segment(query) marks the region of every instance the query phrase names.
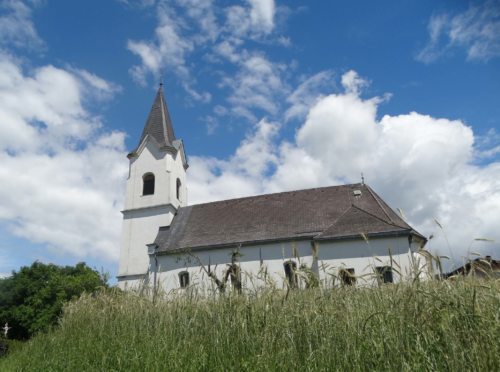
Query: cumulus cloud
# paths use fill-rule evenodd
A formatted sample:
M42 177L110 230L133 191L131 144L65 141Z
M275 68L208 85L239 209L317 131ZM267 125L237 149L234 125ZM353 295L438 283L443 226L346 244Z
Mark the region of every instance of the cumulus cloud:
M207 158L199 156L190 156L189 187L189 197L190 203L196 203L257 194L262 192L266 174L270 171L277 161L274 145L274 141L279 129L279 124L262 119L256 126L254 132L248 134L236 151L228 160L221 160L214 158Z
M32 20L32 10L25 2L18 0L5 0L0 3L0 11L3 13L0 17L0 46L13 46L25 49L38 50L44 47L44 43L38 35Z
M80 258L95 257L115 261L119 253L119 238L121 219L120 211L126 167L124 160L124 132L102 132L98 119L87 112L84 105L87 95L113 94L115 85L83 70L65 70L50 65L41 67L26 73L18 62L3 53L0 57L0 200L0 224L13 234L31 241L44 244L60 254L69 254Z
M483 166L476 165L473 130L463 121L432 117L414 112L398 115L387 115L377 120L377 109L382 99L378 97L363 99L359 93L364 81L352 70L341 77L345 92L321 96L309 107L305 122L299 127L293 142L279 141L279 125L261 122L253 135L248 136L229 160L209 159L198 157L191 160L193 166L190 170L190 200L197 202L254 194L354 182L360 182L360 173L364 173L368 183L394 208L401 208L411 224L426 236L435 236L428 244L436 253L451 256L459 263L468 252L476 250L487 254L498 248L500 237L497 227L500 222L500 163L493 162ZM482 237L493 239L498 243L487 243L473 240ZM435 222L435 218L442 224L443 230Z
M451 52L457 48L465 49L467 54L467 59L472 60L487 61L492 58L500 56L500 0L490 0L479 4L473 4L464 12L459 14L453 15L447 13L434 15L431 18L428 25L429 37L430 39L428 43L417 55L417 60L426 63L430 63Z

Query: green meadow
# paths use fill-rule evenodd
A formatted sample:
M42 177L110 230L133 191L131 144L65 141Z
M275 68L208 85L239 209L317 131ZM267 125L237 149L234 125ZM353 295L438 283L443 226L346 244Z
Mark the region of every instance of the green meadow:
M500 281L461 277L454 280L405 283L385 285L375 288L342 287L333 289L314 288L306 290L264 290L257 294L243 295L232 293L203 297L188 292L175 298L154 300L150 297L110 290L85 296L67 305L59 324L48 332L40 334L10 352L7 357L0 359L0 371L208 371L312 370L316 371L349 370L418 370L447 371L456 370L500 371Z

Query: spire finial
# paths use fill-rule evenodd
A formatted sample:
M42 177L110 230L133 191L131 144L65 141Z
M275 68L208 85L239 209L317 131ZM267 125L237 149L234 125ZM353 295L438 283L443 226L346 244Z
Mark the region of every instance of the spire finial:
M365 181L364 176L362 171L361 173L361 177L362 185L366 184L365 183Z
M159 88L162 89L164 84L163 74L161 74L160 77Z

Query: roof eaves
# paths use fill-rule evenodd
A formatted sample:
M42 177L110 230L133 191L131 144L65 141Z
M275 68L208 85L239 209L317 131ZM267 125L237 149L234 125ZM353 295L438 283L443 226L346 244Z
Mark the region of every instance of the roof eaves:
M161 247L158 253L160 255L165 255L186 252L192 251L207 250L219 249L223 248L243 246L251 246L261 244L274 243L287 241L306 240L313 239L315 235L298 235L300 236L284 237L269 239L254 240L244 241L237 241L229 243L225 243L209 245L188 247L180 247L172 249L161 250Z

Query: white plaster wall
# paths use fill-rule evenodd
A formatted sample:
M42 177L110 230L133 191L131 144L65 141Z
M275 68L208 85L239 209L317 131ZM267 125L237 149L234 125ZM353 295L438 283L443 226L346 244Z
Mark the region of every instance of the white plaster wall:
M127 276L121 277L118 280L118 287L123 290L139 290L144 287L145 282L145 278L144 275L131 275Z
M317 253L319 278L325 286L330 286L338 282L338 278L333 282L334 277L338 275L339 268L354 268L358 285L373 285L377 284L375 273L375 267L382 266L391 266L392 262L394 283L403 280L411 274L412 264L411 266L412 255L407 237L402 237L380 238L372 238L367 241L363 240L347 240L324 242L317 242ZM397 274L396 271L400 271L401 275Z
M172 204L176 208L187 205L186 173L183 166L180 153L178 152L175 157L169 152L159 150L151 141L147 141L145 146L136 158L131 159L130 163L129 174L126 187L125 210L135 209L166 204ZM153 173L155 177L155 190L153 195L142 195L143 191L143 176L147 173ZM178 177L181 181L182 186L179 201L176 196L176 181Z
M304 263L311 268L312 262L310 241L301 240L280 243L266 244L242 247L239 250L240 256L238 260L241 268L243 286L245 290L253 290L266 285L273 285L279 288L285 288L284 262L291 259L297 262L297 267ZM222 279L227 266L226 265L231 263L231 256L236 247L232 248L210 249L195 251L190 254L178 254L162 255L157 257L158 267L157 282L166 293L180 289L179 278L178 274L183 271L188 271L190 275L190 284L196 285L197 289L204 292L216 289L212 281L201 267L200 262L208 269L209 264L219 279ZM150 281L153 281L152 274L155 264L154 259L151 259ZM261 258L264 264L261 266Z
M186 177L186 170L183 163L182 158L180 151L179 150L175 156L168 154L168 159L166 167L167 173L170 173L169 182L170 183L169 188L170 192L169 197L172 203L176 208L180 206L186 206L188 202L188 195ZM178 177L181 182L181 186L179 195L179 199L177 199L176 192L176 181Z
M118 276L131 275L146 274L148 269L149 261L147 250L147 244L153 243L158 232L159 227L164 226L169 226L173 218L175 211L172 206L167 205L159 207L128 211L123 212L122 246Z
M296 261L298 268L303 264L317 273L323 285L330 286L334 285L332 277L337 275L339 268L354 268L358 286L378 285L374 272L375 266L390 266L392 261L394 283L407 278L412 268L413 251L419 248L415 245L410 248L407 237L394 237L392 238L374 238L366 242L362 239L324 242L317 243L317 261L315 262L310 240L306 240L248 246L241 247L239 251L241 255L239 262L242 272L243 289L252 291L266 285L278 288L285 288L284 262L290 259ZM200 265L200 261L207 269L210 261L211 270L216 272L218 278L222 279L227 264L231 263L231 254L235 248L209 249L194 251L190 254L174 254L157 256L158 267L157 282L164 292L181 291L178 274L183 271L188 271L190 275L190 284L202 292L215 291L215 286ZM155 269L155 262L151 257L150 282L153 282L152 274ZM400 272L401 276L397 275L396 270ZM264 279L264 271L268 275ZM339 284L338 280L335 285Z

